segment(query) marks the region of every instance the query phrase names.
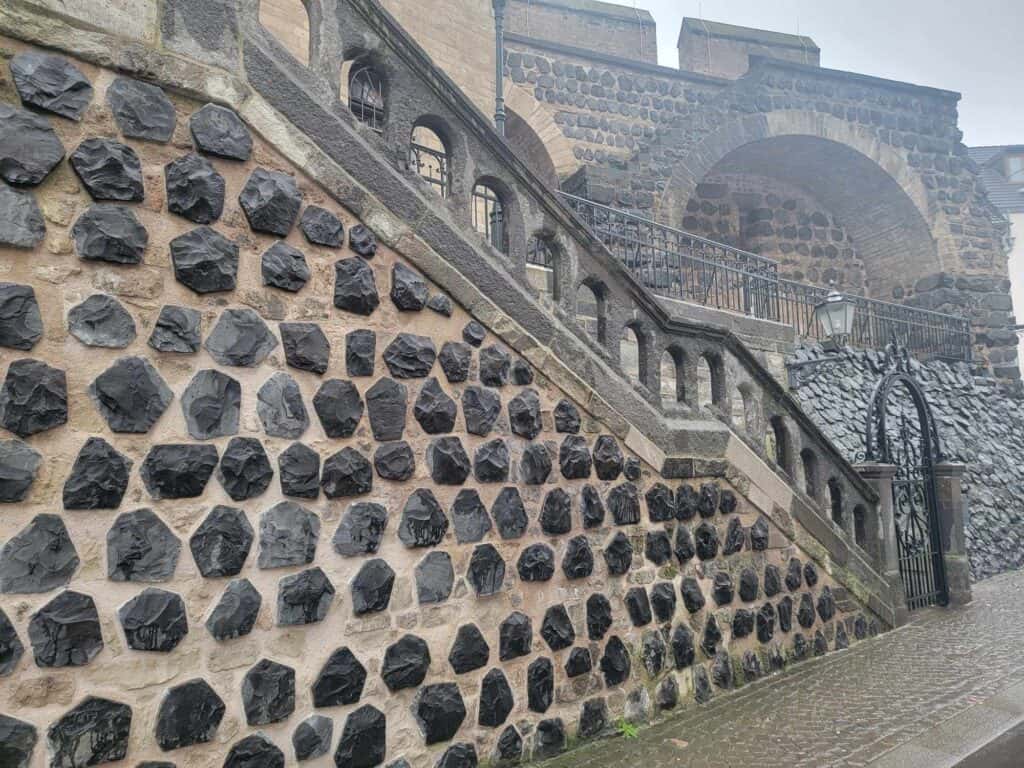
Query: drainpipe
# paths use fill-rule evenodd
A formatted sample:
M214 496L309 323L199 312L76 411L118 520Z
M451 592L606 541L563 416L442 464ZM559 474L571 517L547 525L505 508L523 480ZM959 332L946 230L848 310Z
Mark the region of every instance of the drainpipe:
M492 0L495 19L495 32L496 76L495 82L496 88L494 121L498 132L503 138L505 135L505 124L506 118L503 94L504 46L504 27L506 0Z

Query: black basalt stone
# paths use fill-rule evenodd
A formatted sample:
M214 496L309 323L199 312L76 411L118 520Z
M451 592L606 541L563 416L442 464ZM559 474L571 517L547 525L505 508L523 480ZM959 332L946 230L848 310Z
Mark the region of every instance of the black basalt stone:
M330 379L323 383L313 398L313 405L326 435L331 438L351 437L361 421L364 409L364 404L358 390L352 382L338 379ZM380 404L379 393L374 393L376 405Z
M331 718L321 715L314 714L309 716L298 725L292 735L292 743L297 761L309 760L327 754L330 748L333 732L333 722Z
M704 521L694 530L695 547L697 555L700 560L704 561L713 559L717 556L719 549L719 541L717 529L709 521Z
M35 516L28 525L12 536L0 549L0 594L29 594L46 592L65 585L70 581L80 562L78 555L62 519L56 515L43 513Z
M138 510L123 513L117 517L107 534L107 577L114 581L159 582L170 580L173 576L180 551L180 540L154 512L146 507Z
M259 365L278 346L278 340L255 311L247 308L237 309L229 309L223 311L206 340L204 346L210 354L219 364L227 366L253 367Z
M259 545L258 566L262 569L270 569L311 563L314 559L321 528L320 518L317 514L293 502L283 501L273 506L261 514L259 525Z
M458 437L441 437L433 440L427 448L427 464L434 482L441 485L461 485L469 476L471 469L470 461Z
M451 301L448 296L439 293L431 296L426 303L426 307L436 313L445 317L451 317L453 313L453 306Z
M594 555L587 538L581 535L573 538L568 542L562 562L562 570L568 580L587 578L593 573L594 563Z
M462 331L462 337L465 342L475 347L480 347L486 337L486 330L478 321L472 320L465 325Z
M280 437L293 439L301 436L309 426L309 417L297 382L290 375L279 371L271 376L260 388L257 394L257 414L267 435L273 437Z
M271 724L285 719L293 713L295 708L295 672L293 668L267 659L260 659L243 677L241 693L247 724L251 726Z
M404 441L397 441L379 445L375 451L373 461L375 471L383 479L397 482L410 479L415 474L415 458L412 448Z
M759 585L757 574L752 568L746 567L741 571L738 591L741 599L746 602L752 602L757 598Z
M758 640L762 643L767 643L773 638L775 626L776 614L775 609L771 602L766 602L758 610L756 616L756 627Z
M511 373L511 377L512 383L521 386L527 386L533 383L534 379L533 371L529 364L521 358L517 358L512 362Z
M553 702L554 696L554 665L550 659L541 657L535 660L530 664L527 670L527 684L528 706L531 711L541 713L546 712Z
M546 494L543 501L539 519L542 531L548 535L558 535L568 533L572 527L571 498L566 491L560 488L555 488Z
M302 196L293 176L281 172L268 170L261 167L253 171L239 195L239 203L251 227L255 231L286 237L293 226L301 206Z
M376 335L374 331L366 329L356 329L346 334L346 370L349 377L370 376L374 373L374 362L376 342Z
M89 387L89 394L112 431L122 433L145 433L154 425L169 405L173 394L156 369L149 361L141 357L123 357L98 376Z
M60 593L32 615L29 623L28 634L36 665L42 668L86 665L101 651L104 645L97 611L93 599L89 596L69 590Z
M148 341L149 346L161 352L189 354L199 351L201 341L200 331L201 317L197 310L178 306L166 305L161 310Z
M287 364L291 367L319 374L326 372L330 358L330 344L318 323L302 323L280 323L280 331Z
M25 104L74 120L80 120L93 95L93 87L78 68L62 57L35 51L23 51L14 56L10 62L11 75L21 101Z
M102 294L94 294L81 303L71 308L68 314L68 329L70 334L87 346L111 348L124 348L132 342L136 335L136 328L133 318L115 298Z
M500 491L491 509L491 514L500 535L504 540L520 538L525 532L529 522L521 496L517 488L509 485Z
M585 648L573 648L570 652L564 666L564 670L568 678L574 678L591 672L593 667L591 655L589 650Z
M645 500L647 504L649 521L654 522L664 522L675 519L676 515L675 499L671 490L662 483L656 483L645 493Z
M806 658L810 650L806 639L802 633L797 632L794 636L793 641L793 659L798 661Z
M197 224L209 224L219 219L223 211L225 196L225 181L222 175L217 172L209 161L197 154L191 153L175 160L165 166L166 199L169 212L179 215Z
M348 647L341 647L333 652L320 670L312 686L313 706L318 707L345 705L356 703L361 698L367 675L366 669Z
M258 732L243 738L230 747L222 768L284 768L285 763L284 754L276 745Z
M347 716L334 756L335 766L350 768L372 768L384 762L386 751L386 717L384 713L369 705L364 705Z
M686 576L682 581L680 587L680 592L685 606L688 612L692 614L701 610L705 605L706 601L700 586L696 579L690 576Z
M796 558L791 558L788 563L787 567L787 571L785 579L785 585L790 592L794 592L801 588L803 577L803 572L801 562Z
M141 466L140 475L150 495L157 499L170 498L193 498L201 495L218 462L218 454L215 446L203 444L159 444L151 448Z
M803 571L804 580L809 588L813 588L818 583L818 575L817 570L813 563L808 562L804 564Z
M744 674L744 678L746 682L752 682L757 679L762 675L761 663L757 655L751 649L744 652L741 662L742 669Z
M429 337L416 335L408 333L399 333L383 352L383 360L393 377L400 379L421 378L428 376L436 358L436 349L433 342Z
M17 666L24 652L24 647L13 625L5 613L0 608L0 677L10 675ZM0 756L2 756L2 748L0 748Z
M722 641L722 635L714 615L709 616L706 624L701 642L701 647L705 654L710 658L715 656L718 643Z
M206 105L191 115L189 122L190 131L196 147L203 153L234 160L248 160L252 150L252 139L246 126L233 110L212 103Z
M674 676L670 675L664 678L658 685L655 692L655 701L659 709L663 711L674 709L679 704L679 685Z
M374 558L364 563L353 579L351 586L351 592L353 613L358 616L383 611L388 607L395 578L395 574L385 560L378 558Z
M0 346L26 351L32 348L43 335L43 326L40 312L34 290L31 286L12 283L0 282Z
M525 446L519 462L519 474L521 481L528 485L541 485L545 483L550 475L552 467L551 457L547 447L543 444L532 443Z
M656 678L664 667L666 648L665 643L659 631L650 630L644 633L641 641L640 656L643 665L649 677Z
M639 460L634 457L630 457L624 462L623 473L626 479L633 482L638 481L641 477L641 466Z
M537 582L548 581L553 577L555 569L555 556L553 550L544 543L536 543L523 549L517 561L517 569L520 579L527 582Z
M279 581L277 608L278 613L277 624L281 626L303 625L319 622L325 617L335 594L335 589L322 570L318 566L284 578Z
M603 555L609 574L613 576L623 575L629 570L632 564L633 554L632 546L627 536L621 532L617 532L604 548Z
M609 715L607 705L603 698L594 698L584 702L581 711L578 729L578 736L583 739L591 739L601 735L609 726Z
M472 351L469 345L461 342L446 341L443 345L437 358L449 383L465 382L468 378L472 357Z
M729 604L733 601L735 592L732 576L727 571L720 571L714 574L712 591L712 595L717 605L720 606Z
M679 521L686 521L692 519L697 513L700 502L700 497L696 490L692 487L682 483L677 489L675 494L676 506L676 516Z
M702 484L699 492L698 511L701 517L707 518L713 516L718 506L719 500L719 488L717 484L709 482Z
M87 209L76 221L72 228L72 235L77 253L82 260L99 261L117 264L139 264L148 244L148 233L129 208L108 204L96 204Z
M817 602L817 612L823 622L828 622L835 616L836 610L836 604L830 587L827 586L823 588Z
M369 316L379 305L380 301L373 270L366 262L358 258L346 258L335 263L335 284L333 301L336 308L361 316Z
M505 576L505 562L496 548L489 544L482 544L475 548L470 560L467 577L479 598L496 594L501 591Z
M493 387L501 387L508 383L511 363L511 357L506 350L496 345L494 345L481 349L479 355L479 374L481 383L486 386Z
M800 602L797 612L797 619L800 626L806 629L810 629L814 624L815 620L815 608L813 599L810 593L803 593L800 598Z
M532 389L528 388L523 390L508 403L508 411L510 427L513 433L531 441L542 431L542 423L540 409L540 402L537 392Z
M540 632L541 636L552 651L558 651L572 646L576 637L575 631L567 611L563 605L559 604L548 608L545 613Z
M684 565L692 559L696 553L695 545L692 534L689 528L684 525L679 525L676 530L675 544L673 549L673 553L681 565Z
M474 385L469 385L463 392L461 400L467 430L470 434L485 436L491 431L501 411L501 399L499 394L492 390Z
M482 668L488 663L490 650L480 630L473 623L460 626L448 657L449 663L456 674L464 674Z
M340 219L334 214L320 206L310 205L304 210L300 219L299 225L305 237L310 243L332 248L340 248L344 243L344 226Z
M453 683L440 683L424 686L418 691L411 707L427 746L452 739L466 717L465 706L457 685Z
M474 453L473 466L474 478L480 483L499 482L504 482L508 480L511 460L508 447L504 439L498 438L479 445Z
M556 406L553 411L553 416L556 432L574 434L578 434L581 426L581 421L579 412L575 405L568 400L562 399Z
M68 160L93 200L128 202L141 202L144 198L144 190L140 159L132 148L115 140L100 138L89 138L80 143Z
M0 178L13 185L35 185L40 183L64 157L64 147L46 118L40 115L0 103Z
M454 571L452 565L451 556L446 552L436 551L430 553L419 562L414 571L418 603L423 604L430 604L444 602L451 594L454 581Z
M208 742L212 740L225 713L225 706L223 701L205 680L196 678L170 688L160 703L156 724L156 740L161 749L166 751Z
M98 509L116 509L120 504L126 490L133 461L115 450L104 438L90 437L79 451L63 489L63 508L71 510ZM0 469L0 478L4 472Z
M451 432L454 427L457 414L457 403L442 388L435 377L430 377L422 386L414 405L414 417L427 434L440 434Z
M719 502L719 511L723 514L732 514L736 510L738 503L736 495L731 489L722 489L720 493Z
M532 621L528 616L520 612L515 611L502 621L499 627L499 657L501 661L507 661L530 654L532 646Z
M300 251L283 241L277 241L264 252L261 257L261 275L263 284L291 292L297 292L303 288L308 281L311 275L305 256Z
M169 244L175 279L198 294L235 290L239 261L239 246L208 226L201 226L171 240Z
M586 600L586 620L588 632L588 638L592 641L600 641L612 625L612 611L611 604L605 596L599 593L594 593Z
M338 554L349 557L376 553L380 545L387 522L388 515L385 506L370 502L358 502L348 507L332 539L333 547Z
M367 407L372 431L376 440L383 441L400 439L404 432L407 408L407 389L405 385L386 377L378 380L366 392Z
M734 554L742 550L745 542L745 531L740 521L739 517L733 516L730 520L727 529L725 540L722 549L722 555L728 555Z
M32 249L44 239L46 232L46 225L39 207L31 193L15 190L0 180L0 245L9 246L15 248Z
M740 608L734 612L732 620L732 637L739 639L748 636L753 632L755 619L754 612L748 609Z
M849 648L849 638L845 628L842 622L837 622L835 636L835 650L843 650ZM2 658L2 653L0 653L0 658Z
M668 532L664 530L651 530L646 533L645 538L645 558L657 565L663 565L671 559L672 555L672 547Z
M820 656L824 655L829 651L828 642L821 630L817 630L815 634L813 642L814 656Z
M278 455L278 467L281 490L284 495L302 498L315 499L319 496L320 482L320 458L318 453L302 443L294 443Z
M488 671L481 683L479 701L478 724L487 727L496 727L502 725L506 720L514 705L513 695L507 679L501 669L495 668Z
M667 622L671 620L674 615L676 608L676 597L674 585L670 582L658 582L651 588L650 597L651 604L655 618L658 622Z
M492 528L492 523L489 515L481 500L477 491L473 489L462 489L456 496L451 508L450 513L457 541L461 543L472 543L481 541Z
M706 669L701 665L696 665L692 670L694 697L695 701L700 704L706 703L712 698L713 692L711 686L711 682Z
M429 489L421 488L415 490L409 497L404 506L398 530L398 537L405 546L412 548L434 546L441 542L449 526L449 521L433 493Z
M560 718L542 720L538 723L534 738L532 756L533 760L542 760L559 754L566 750L566 734L564 724Z
M469 743L456 743L446 749L433 768L478 768L478 759L475 747Z
M206 622L205 627L215 639L221 641L229 640L249 634L255 625L262 602L262 597L249 580L243 578L231 581L225 589Z
M48 727L47 736L51 768L75 768L122 760L127 753L132 720L132 710L128 705L103 698L89 696Z
M770 564L765 566L764 577L764 592L766 597L773 597L781 591L782 581L781 575L777 566Z
M714 683L717 687L728 690L732 687L733 681L733 675L731 659L725 649L716 653L711 665L711 676Z
M638 490L634 482L624 482L611 490L608 495L608 507L615 525L628 525L640 523L640 506Z
M626 593L623 599L628 614L633 625L638 627L648 625L652 620L652 614L648 595L645 588L641 587L631 587Z
M174 649L189 631L184 601L179 595L161 589L150 587L125 603L118 611L118 618L122 626L128 647L140 651L168 652Z
M621 684L629 678L631 670L631 663L628 651L620 638L613 635L607 642L602 656L599 665L604 677L606 686L613 687Z
M65 372L40 361L29 359L20 359L10 362L0 395L0 425L22 438L65 424L67 420L67 388Z
M674 664L677 670L681 670L693 664L695 656L694 636L690 629L684 624L679 624L674 629L671 636L670 645L672 651Z
M766 551L769 541L769 527L767 518L761 515L750 528L750 537L751 549L754 551Z
M390 297L396 308L401 311L419 311L423 309L428 299L428 287L426 282L421 276L401 262L397 262L392 266Z
M793 602L790 596L786 594L779 602L777 606L777 611L779 623L779 628L782 632L787 633L791 631L792 627L792 610Z
M605 516L605 511L604 506L597 488L591 485L584 485L581 491L580 500L580 512L584 528L588 529L599 527L604 524Z
M176 118L174 107L163 91L159 87L124 77L117 77L107 90L107 100L119 129L124 136L160 142L167 142L173 134Z
M590 477L592 462L589 448L585 438L577 435L570 435L564 438L559 451L559 461L562 474L565 479L585 479Z
M259 440L247 437L234 437L229 442L222 457L217 473L218 480L227 494L235 501L241 501L259 496L268 488L273 478L273 470L265 451Z
M325 495L329 498L351 497L371 492L373 485L373 470L370 462L363 454L351 447L347 447L330 456L324 463L321 478L321 484Z
M349 229L349 248L360 256L367 259L371 258L375 255L377 247L377 243L375 235L372 231L362 224L356 224Z
M428 644L423 639L408 633L386 649L381 669L381 675L386 685L392 692L407 688L415 688L421 684L427 673L431 660Z
M198 371L182 393L181 405L189 435L194 439L203 440L236 434L238 430L241 400L241 386L237 380L215 369L209 369Z

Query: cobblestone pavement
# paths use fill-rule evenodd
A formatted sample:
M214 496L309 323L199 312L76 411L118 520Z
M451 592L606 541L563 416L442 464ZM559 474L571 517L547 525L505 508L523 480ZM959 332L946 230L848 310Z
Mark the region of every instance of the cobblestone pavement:
M910 625L855 645L852 649L813 661L729 695L720 694L704 707L694 707L642 731L634 741L620 738L598 742L543 764L545 768L652 768L716 766L863 766L894 748L1024 678L1024 571L1016 571L975 584L973 603L962 609L933 609L913 614Z

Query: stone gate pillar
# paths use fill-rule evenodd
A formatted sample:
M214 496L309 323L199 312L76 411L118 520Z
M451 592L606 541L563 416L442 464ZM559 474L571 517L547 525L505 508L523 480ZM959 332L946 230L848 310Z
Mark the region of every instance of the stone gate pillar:
M937 495L937 505L941 542L948 587L950 605L962 605L971 601L970 567L966 549L964 500L962 494L962 477L966 468L963 464L944 463L934 466Z
M857 464L857 470L867 483L873 487L879 496L876 516L869 515L866 524L870 552L876 556L883 576L889 584L891 601L894 611L894 626L899 626L907 622L908 612L905 594L899 569L898 551L895 528L892 492L892 485L897 469L895 465L875 463Z

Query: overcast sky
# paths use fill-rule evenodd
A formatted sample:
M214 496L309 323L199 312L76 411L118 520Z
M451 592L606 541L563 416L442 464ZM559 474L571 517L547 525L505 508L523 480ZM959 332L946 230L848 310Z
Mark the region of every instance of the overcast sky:
M973 0L959 3L948 0L698 0L636 0L636 6L652 11L658 26L660 64L678 67L676 44L682 16L698 17L729 23L784 32L800 32L813 38L821 50L822 66L857 72L961 92L960 123L967 145L1024 144L1024 0ZM633 0L616 0L627 5Z

